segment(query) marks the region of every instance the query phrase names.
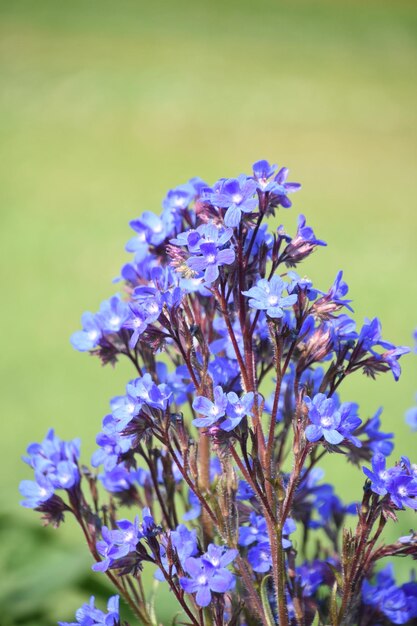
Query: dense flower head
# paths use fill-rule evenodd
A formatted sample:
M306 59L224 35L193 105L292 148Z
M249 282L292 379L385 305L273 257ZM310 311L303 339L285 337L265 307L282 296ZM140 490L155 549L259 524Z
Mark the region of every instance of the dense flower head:
M305 215L299 215L295 234L267 222L281 208L291 208L291 194L301 189L299 183L288 182L289 169L260 158L247 174L223 177L212 184L196 177L167 191L160 215L147 210L130 222L131 234L125 249L131 255L114 280L120 292L101 303L96 313L84 312L81 327L70 339L75 349L98 356L104 365L124 361L131 368L125 389L112 398L98 434L90 468L79 462L79 440L63 442L51 430L43 442L29 446L25 461L33 468L34 479L21 482L24 506L39 510L45 522L58 526L70 514L80 526L95 565L91 569L108 577L143 625L155 624L155 613L144 570L168 587L180 613L179 621L197 626L209 621L218 626L333 623L362 625L415 622L416 582L397 586L389 569L378 572L378 561L396 556L417 558L416 532L399 531L395 543L385 543L384 528L405 508L417 509L417 469L406 456L390 462L386 459L394 451L393 434L384 430L381 409L362 423L357 402L342 401L344 380L360 371L370 377L390 371L398 381L401 357L410 350L383 340L380 320L376 316L357 326L348 285L340 269L330 287L310 278L300 266L325 247ZM320 460L330 453L347 472L364 465L359 501L346 502L339 488L324 480ZM120 626L117 597L110 599L107 614L95 608L93 599L76 613L77 626ZM416 430L417 412L411 408L405 419Z

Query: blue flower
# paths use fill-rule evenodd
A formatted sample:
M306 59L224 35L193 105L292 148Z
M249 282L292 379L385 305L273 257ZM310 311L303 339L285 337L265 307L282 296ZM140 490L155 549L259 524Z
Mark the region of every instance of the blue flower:
M120 559L128 554L130 550L129 545L124 543L123 539L124 537L123 532L119 530L110 530L104 525L101 530L102 540L99 540L96 544L97 550L101 557L105 557L101 561L93 564L91 568L95 571L105 572Z
M275 206L281 205L284 208L289 208L293 205L291 201L288 197L288 194L298 191L301 187L300 183L287 182L289 172L288 168L282 167L273 179L275 184L271 191L271 203Z
M35 509L50 499L54 493L54 489L48 480L42 480L41 478L37 481L24 480L20 482L19 489L22 496L27 499L21 502L22 506Z
M347 283L343 279L343 271L339 271L333 284L327 292L318 291L324 296L318 300L313 307L314 311L320 315L333 313L344 306L351 311L353 310L350 305L351 300L345 298L349 290Z
M257 185L256 181L247 177L246 175L241 175L237 178L226 179L222 184L219 192L210 194L209 198L213 205L227 209L224 220L227 227L235 227L239 225L241 219L242 213L252 213L257 207L258 203L258 199L254 197L256 191Z
M336 317L332 317L326 322L326 326L330 331L331 338L334 350L338 352L345 346L347 342L353 342L358 336L356 329L356 323L347 314L342 314Z
M197 397L193 402L193 409L198 413L206 417L193 419L193 425L199 427L206 427L211 426L216 423L219 419L225 415L228 400L226 395L220 386L216 386L214 390L214 402L203 396Z
M219 275L219 267L232 264L235 259L235 251L231 248L218 250L215 243L200 243L199 248L200 256L192 256L186 261L189 268L199 273L204 271L204 280L207 285L215 281Z
M377 317L372 320L366 319L364 324L359 334L358 343L364 351L372 350L376 346L380 346L384 348L390 349L394 347L391 343L383 341L382 338L382 329L380 320Z
M249 305L254 308L260 310L265 310L268 316L274 318L281 318L284 314L284 307L292 306L297 300L297 294L287 296L283 296L282 294L287 285L279 276L274 276L269 280L265 279L261 279L251 288L247 291L241 292L246 296L250 298Z
M113 420L107 416L105 419L105 424L106 431L111 433L117 431L119 432L123 430L139 412L143 404L143 400L136 393L136 388L133 381L126 386L126 395L113 398L110 402Z
M238 487L236 495L236 499L242 501L251 500L255 495L253 490L248 483L244 480L239 480Z
M128 520L121 520L117 522L118 529L110 530L104 525L101 530L103 538L96 543L97 552L105 559L92 565L92 570L105 572L110 568L118 568L118 561L132 552L135 552L141 539L148 537L156 527L152 516L148 507L143 508L143 521L141 524L137 515L133 523Z
M291 282L288 286L287 290L290 295L294 293L304 293L311 302L316 299L318 292L317 290L313 288L313 284L311 280L306 277L301 278L295 271L288 271L288 278L292 279Z
M188 530L184 524L179 524L177 528L170 533L170 540L173 548L175 548L179 562L183 565L187 558L196 555L197 551L197 530ZM164 537L161 540L161 560L165 570L169 571L170 565L166 553L164 543ZM156 570L154 577L162 582L166 580L161 570ZM172 575L178 574L175 565L172 566L170 571Z
M132 335L129 341L129 346L132 350L136 345L140 336L147 329L148 325L153 323L158 319L162 309L163 304L160 297L152 293L148 293L146 298L138 299L135 292L136 301L132 302L129 304L131 312L130 317L124 322L123 327L133 331Z
M230 564L231 564L238 554L238 551L235 549L230 549L225 546L220 546L213 544L209 544L208 548L206 553L201 556L202 560L206 561L218 569L226 568Z
M239 398L235 392L229 392L227 395L228 402L226 411L227 417L221 424L221 429L228 432L237 427L245 416L249 415L252 409L254 398L254 393L250 392L243 394Z
M375 454L379 452L385 456L389 456L394 448L394 443L390 439L394 438L394 433L385 433L380 431L381 423L380 416L382 412L382 408L380 408L370 420L365 424L364 431L369 438L369 442L368 443L369 447L373 452Z
M119 457L130 449L133 442L133 437L122 436L117 432L105 433L106 423L106 417L103 423L103 432L98 434L96 438L96 442L100 447L92 456L91 462L94 468L103 465L106 471L112 470L117 464ZM111 418L113 416L107 416Z
M326 242L323 241L316 238L313 229L306 225L306 219L304 215L299 215L297 231L296 235L288 244L280 257L280 261L285 263L289 266L294 266L309 256L317 246L327 246Z
M255 543L257 544L248 550L248 560L253 570L260 573L269 571L272 565L272 558L266 521L263 517L251 512L249 520L251 525L247 526L241 526L239 529L239 545L246 547ZM287 537L297 529L293 518L287 518L282 529L282 545L284 549L290 548L293 542Z
M386 469L386 459L384 455L378 453L373 455L372 462L372 471L364 466L363 471L368 478L370 479L371 483L371 490L381 496L384 496L387 492L387 486L388 472Z
M276 171L277 165L272 165L266 160L260 160L255 162L252 167L253 171L253 175L258 184L258 189L263 192L270 191L276 184L270 180Z
M328 563L316 560L310 563L306 562L296 568L296 572L299 577L299 583L302 588L304 597L313 597L319 587L325 581L326 570L328 570Z
M389 564L382 570L378 572L375 578L375 585L372 585L367 579L363 582L362 595L364 603L373 607L382 613L392 624L403 624L410 623L413 618L417 617L417 583L413 580L397 588L394 580L392 564Z
M131 221L129 225L137 234L129 240L126 246L126 251L136 253L136 261L142 260L148 253L149 245L156 246L160 245L167 238L167 234L166 226L161 218L152 212L145 211L140 218Z
M387 483L387 490L389 493L391 501L399 508L401 509L407 506L417 511L417 482L416 478L403 472L391 471L388 476Z
M387 367L391 370L395 380L398 381L401 374L401 367L398 362L399 358L404 355L410 353L410 348L404 346L400 346L395 348L393 348L387 351L380 355L374 354L375 359L387 365Z
M249 549L247 557L249 563L254 571L259 573L263 573L267 572L271 569L272 565L272 561L271 550L269 541L264 541Z
M71 343L75 349L82 352L93 350L99 344L102 333L99 319L93 313L85 312L81 318L83 330L74 332L71 337Z
M104 333L118 333L131 316L131 310L129 306L126 302L122 301L119 295L117 295L101 303L99 312L97 314L97 318Z
M251 548L248 552L248 560L251 565L253 570L261 573L269 571L272 565L272 560L271 549L269 539L262 538L257 545ZM292 546L292 542L287 537L296 530L295 522L289 517L285 522L282 531L282 546L285 550Z
M172 393L164 383L158 385L154 382L150 374L146 373L141 377L136 379L127 385L126 390L128 396L135 398L138 403L141 402L155 409L165 410Z
M134 482L136 481L137 475L133 468L127 469L124 464L119 463L110 470L106 470L103 474L99 475L99 477L105 489L111 493L120 493L129 491Z
M226 566L230 564L237 554L237 550L230 550L226 548L219 548L211 544L208 548L208 552L199 558L191 557L187 558L184 564L184 569L191 578L181 577L180 580L181 587L188 593L195 594L196 603L201 607L205 607L209 605L212 599L212 593L219 593L223 594L233 589L235 582L235 578L231 572L226 569Z
M156 362L156 371L158 380L165 386L166 393L170 393L175 402L178 406L188 401L187 392L195 388L193 387L189 388L189 385L186 379L189 374L187 369L184 373L182 366L178 367L176 371L170 372L167 365L162 362Z
M268 536L266 520L263 516L259 515L252 511L249 517L250 526L239 526L239 545L246 547L254 543L263 543L269 541Z
M372 320L366 319L359 335L355 355L357 361L361 360L366 352L370 352L371 356L365 366L365 371L373 375L373 372L383 371L387 369L391 370L395 380L399 379L401 373L401 369L398 361L401 356L410 352L410 348L403 346L397 347L393 344L382 339L382 334L381 323L377 317ZM375 349L377 346L385 350L380 354Z
M224 228L211 222L199 226L194 230L192 229L178 234L176 238L169 241L178 246L187 246L189 252L194 253L199 252L201 244L207 243L211 243L215 244L217 248L220 248L230 241L233 235L233 228Z
M107 606L107 614L95 607L95 598L92 596L89 603L84 604L76 613L76 622L69 623L65 622L58 622L59 626L115 626L119 624L119 596L116 595L111 597L108 601Z
M231 385L231 381L235 380L234 388L239 391L240 387L239 380L240 373L237 360L224 357L217 357L210 361L208 366L208 370L212 378L215 385Z
M417 511L417 472L411 465L410 461L406 457L402 457L401 463L393 467L386 469L386 458L380 453L374 455L372 462L372 471L363 466L363 471L371 482L371 490L381 496L388 494L391 502L395 507L401 509L407 506Z
M361 447L361 442L350 434L361 424L361 420L355 414L357 406L352 403L343 403L340 407L334 398L329 398L324 394L318 393L312 399L307 396L305 398L305 403L309 411L309 419L311 424L306 427L305 432L306 438L313 443L319 440L323 437L329 443L333 445L339 444L346 438L352 441L356 446Z
M169 190L162 204L164 211L176 213L187 208L192 201L196 191L190 184L183 184L185 185L180 185L173 189Z
M19 487L22 494L27 499L21 503L26 507L36 508L49 499L53 494L55 489L63 489L69 491L79 483L80 477L77 461L80 453L80 441L76 439L68 442L61 441L55 434L52 428L42 443L33 443L27 449L28 456L23 457L24 461L34 469L35 482L23 480Z

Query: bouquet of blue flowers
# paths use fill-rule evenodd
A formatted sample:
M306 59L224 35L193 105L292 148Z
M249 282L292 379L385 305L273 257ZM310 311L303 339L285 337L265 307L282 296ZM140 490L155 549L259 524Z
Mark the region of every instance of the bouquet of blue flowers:
M23 505L41 512L45 522L57 526L70 514L77 520L92 556L92 569L108 577L118 593L108 601L107 613L95 607L94 598L77 611L75 624L113 626L125 623L118 610L121 596L142 626L158 626L144 572L149 572L172 591L174 622L200 626L336 626L417 623L417 582L396 585L390 565L382 569L377 562L390 556L417 556L417 536L412 533L390 545L383 542L383 528L405 508L417 509L417 467L404 457L392 464L386 460L393 450L392 434L381 431L380 412L362 421L356 402L340 402L339 387L348 376L360 371L370 377L390 371L396 380L400 375L399 358L409 350L383 340L377 317L357 328L341 271L328 289L322 290L294 271L319 246L325 246L301 214L294 237L287 234L282 225L271 233L265 220L292 205L290 197L301 185L287 181L288 171L262 160L253 164L253 174L221 179L211 186L197 177L167 193L160 216L147 211L129 224L135 233L125 247L134 257L121 271L122 292L102 303L97 313L83 313L81 329L70 339L77 350L98 356L105 365L127 357L134 370L124 395L112 398L89 468L79 463L80 441L62 442L51 429L42 443L31 444L24 459L34 471L34 481L22 481ZM324 479L318 463L327 453L339 453L341 461L364 469L364 488L358 503L344 503Z

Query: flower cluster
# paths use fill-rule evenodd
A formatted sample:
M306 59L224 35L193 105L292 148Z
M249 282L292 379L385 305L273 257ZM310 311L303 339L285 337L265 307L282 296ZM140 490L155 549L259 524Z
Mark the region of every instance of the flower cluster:
M376 575L375 581L375 585L365 580L363 587L363 600L368 610L373 616L374 621L371 623L377 623L380 619L384 619L393 624L405 624L414 623L413 620L417 619L417 582L411 581L400 586L396 586L392 566L388 565Z
M397 381L401 373L399 359L410 350L383 339L379 318L367 319L359 326L354 318L348 284L340 270L330 286L314 284L297 267L325 245L301 213L294 235L266 220L293 205L290 197L301 186L288 180L289 170L261 160L253 164L251 173L220 179L209 185L198 177L170 190L164 199L160 216L147 211L129 223L133 233L125 247L131 258L120 270L118 292L102 303L97 313L83 313L80 330L71 335L73 348L99 357L103 365L125 359L133 369L124 391L110 399L110 410L104 417L89 468L79 464L79 441L61 442L51 430L43 442L29 446L25 461L34 471L34 480L22 481L23 505L41 511L46 522L58 525L66 513L75 516L91 554L93 571L107 577L141 625L154 626L159 616L142 571L151 569L155 579L168 586L183 622L195 626L261 626L411 624L416 620L416 583L396 586L389 569L374 575L382 558L417 555L415 532L391 544L383 541L384 526L405 508L417 509L417 468L405 457L391 463L387 459L393 451L393 434L382 430L381 408L366 420L357 403L340 395L343 382L358 371L372 378L389 371ZM332 484L325 482L318 462L328 453L363 470L367 478L359 502L345 503ZM107 614L95 608L93 599L75 614L79 626L120 626L117 596L110 599ZM410 411L406 420L415 428L415 410Z
M235 579L227 567L235 558L238 550L225 548L209 544L207 552L198 558L191 556L185 559L183 567L188 576L180 578L181 587L188 593L195 594L196 603L201 607L205 607L209 605L212 600L212 593L223 594L233 589L235 585Z
M417 466L412 466L408 458L403 457L400 463L390 468L386 468L386 457L377 452L372 459L372 471L364 466L363 471L370 481L370 487L373 492L381 496L386 496L390 503L400 509L407 507L417 510Z
M109 599L107 606L107 614L95 607L95 599L92 595L88 604L84 604L76 613L76 622L58 622L59 626L119 626L120 622L119 617L119 596L114 596Z
M240 526L239 531L239 545L245 547L251 546L247 555L248 560L254 572L264 573L270 571L272 564L271 546L268 534L267 526L264 516L251 512L248 526ZM287 518L282 529L282 537L281 541L283 549L288 549L293 545L288 537L296 530L296 524L291 518Z
M62 512L65 508L60 498L54 495L56 490L66 490L73 496L81 479L78 466L78 460L80 452L80 443L78 439L68 442L61 441L51 429L42 443L33 443L27 449L27 456L22 458L34 471L34 481L25 480L20 483L20 492L26 499L21 503L26 507L46 511L46 503L53 504L56 511L59 515L55 521L60 521Z

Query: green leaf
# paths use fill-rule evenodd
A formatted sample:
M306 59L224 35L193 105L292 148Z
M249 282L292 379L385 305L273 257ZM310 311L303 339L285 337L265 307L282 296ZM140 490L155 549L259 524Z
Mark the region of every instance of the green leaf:
M268 586L270 579L271 581L273 576L269 575L264 577L262 581L260 590L262 603L265 615L267 620L268 626L275 626L275 621L272 612L268 595Z

